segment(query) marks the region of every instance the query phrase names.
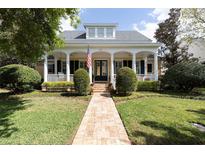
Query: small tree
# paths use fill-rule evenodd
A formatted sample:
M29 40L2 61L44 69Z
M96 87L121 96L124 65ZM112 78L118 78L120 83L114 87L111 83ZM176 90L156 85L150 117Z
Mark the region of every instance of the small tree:
M79 69L75 71L74 76L74 85L76 90L79 95L88 95L90 88L90 81L88 72L84 69Z
M117 73L116 80L116 89L118 94L121 95L128 95L132 93L134 90L135 92L137 80L136 75L132 69L128 67L123 67L119 69Z

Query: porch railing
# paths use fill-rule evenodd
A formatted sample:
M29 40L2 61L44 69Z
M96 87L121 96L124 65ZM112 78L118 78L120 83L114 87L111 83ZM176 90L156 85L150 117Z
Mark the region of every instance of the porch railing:
M66 74L48 74L48 81L66 81Z

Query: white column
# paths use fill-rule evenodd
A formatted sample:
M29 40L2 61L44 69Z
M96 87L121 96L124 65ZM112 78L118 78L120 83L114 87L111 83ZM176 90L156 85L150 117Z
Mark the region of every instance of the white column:
M49 81L47 80L48 72L47 62L48 64L47 59L47 54L45 54L44 57L44 82L45 82Z
M111 62L110 60L111 68L110 76L111 78L111 83L114 84L114 55L115 54L111 53Z
M54 60L54 73L57 74L57 57L55 55Z
M89 72L90 84L92 83L92 67L93 63L92 56L92 52L90 50L91 58L91 64L89 68Z
M132 68L136 75L136 53L133 53L132 56Z
M154 55L154 71L155 79L157 82L158 78L158 54L156 52Z
M68 53L66 53L66 80L69 81L70 81L70 54Z
M147 57L148 56L144 57L144 75L147 76Z

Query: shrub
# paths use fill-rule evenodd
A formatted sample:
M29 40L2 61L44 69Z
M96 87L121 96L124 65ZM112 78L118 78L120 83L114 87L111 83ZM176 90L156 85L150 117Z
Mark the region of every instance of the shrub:
M200 87L204 85L205 83L205 65L200 64L195 62L187 62L185 63L180 63L173 66L169 69L166 72L162 80L162 89L178 90L189 91L193 89L195 87Z
M74 76L74 83L75 89L79 95L88 95L88 94L90 90L90 81L88 72L84 69L79 69L75 71Z
M63 81L57 81L53 82L46 82L42 83L42 86L49 87L70 87L74 86L74 83L73 82Z
M158 81L138 81L137 84L137 90L140 91L157 91L159 86L159 85Z
M133 70L128 67L123 67L119 69L116 76L116 90L119 95L128 95L132 93L134 91L135 91L137 80L136 75Z
M41 82L41 77L39 73L35 70L29 67L23 65L15 64L10 64L12 65L7 65L0 68L0 82L2 86L6 87L16 93L21 92L26 92L31 91L35 88L38 87Z

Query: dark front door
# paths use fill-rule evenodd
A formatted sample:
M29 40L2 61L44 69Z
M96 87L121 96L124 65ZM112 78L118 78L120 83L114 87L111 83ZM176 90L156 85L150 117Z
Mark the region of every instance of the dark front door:
M108 79L108 64L107 60L95 60L95 71L94 73L95 77L95 81L107 81Z

